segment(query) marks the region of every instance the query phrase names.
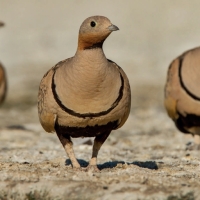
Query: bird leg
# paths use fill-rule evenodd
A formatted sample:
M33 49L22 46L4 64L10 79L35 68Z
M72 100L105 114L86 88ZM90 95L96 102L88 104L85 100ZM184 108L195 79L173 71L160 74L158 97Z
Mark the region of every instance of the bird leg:
M106 131L108 132L104 132L99 135L96 136L94 142L92 155L91 159L87 168L87 170L89 169L93 169L95 171L99 171L99 169L97 167L97 159L98 153L102 145L105 141L109 135L111 131Z
M59 132L56 132L58 137L64 148L68 156L71 161L73 168L78 169L76 168L80 168L80 165L77 160L74 153L73 148L73 142L71 140L70 136L67 135L63 136L64 135L57 133Z

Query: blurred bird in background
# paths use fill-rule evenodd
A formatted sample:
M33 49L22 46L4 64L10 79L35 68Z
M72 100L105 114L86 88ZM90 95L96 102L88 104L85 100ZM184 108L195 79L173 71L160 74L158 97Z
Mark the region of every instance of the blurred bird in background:
M167 77L167 81L165 87L165 107L167 111L169 116L174 122L177 128L182 132L187 134L191 134L195 137L194 140L194 144L188 143L187 149L200 149L200 47L198 47L187 51L172 61L169 67Z
M0 104L2 104L5 99L6 94L7 90L7 86L6 73L4 68L2 64L0 62ZM0 27L3 27L4 25L4 23L0 21Z

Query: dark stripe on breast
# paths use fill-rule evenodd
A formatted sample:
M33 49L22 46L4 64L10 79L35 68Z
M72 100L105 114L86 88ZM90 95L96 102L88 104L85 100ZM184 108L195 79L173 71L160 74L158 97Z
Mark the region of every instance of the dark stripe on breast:
M83 49L86 50L99 48L102 48L103 43L101 42L99 43L93 44L92 46L86 47Z
M91 118L95 117L99 117L107 114L115 108L119 103L123 96L124 84L124 80L120 72L121 84L120 91L119 89L119 94L116 100L115 101L108 110L103 111L98 113L81 113L75 112L75 111L68 108L64 105L63 104L58 95L56 91L56 86L55 81L54 79L56 70L55 69L52 79L52 85L51 85L54 98L57 103L62 109L64 111L71 115L81 118L85 118L87 117Z
M181 86L189 96L190 96L194 99L200 101L200 98L195 95L188 90L183 81L181 73L183 61L184 60L182 56L179 60L179 78Z

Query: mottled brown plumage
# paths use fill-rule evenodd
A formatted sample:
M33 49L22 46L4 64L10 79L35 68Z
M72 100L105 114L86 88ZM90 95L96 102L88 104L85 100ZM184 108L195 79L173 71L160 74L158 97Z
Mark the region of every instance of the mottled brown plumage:
M56 132L71 161L74 168L80 168L80 165L77 161L74 154L70 137L95 137L92 156L89 166L96 169L97 155L100 148L109 135L112 130L120 128L125 122L128 117L130 110L131 96L129 82L123 70L115 63L106 58L102 48L104 40L109 36L112 31L118 30L118 28L110 22L110 20L102 16L94 16L86 19L82 24L79 31L78 46L75 56L60 62L45 74L40 84L38 99L38 111L41 124L47 132Z
M189 133L193 135L197 135L198 139L196 142L199 149L199 146L200 124L200 47L187 51L173 61L170 66L168 71L167 82L165 88L165 106L169 116L170 116L175 123L177 128L184 133Z

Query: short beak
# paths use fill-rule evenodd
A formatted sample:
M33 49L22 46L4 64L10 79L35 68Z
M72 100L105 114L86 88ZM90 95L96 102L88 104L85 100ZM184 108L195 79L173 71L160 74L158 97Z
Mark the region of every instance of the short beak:
M4 26L4 24L1 20L0 22L0 27L3 26Z
M111 31L116 31L120 29L116 26L112 24L113 25L111 25L107 28Z

